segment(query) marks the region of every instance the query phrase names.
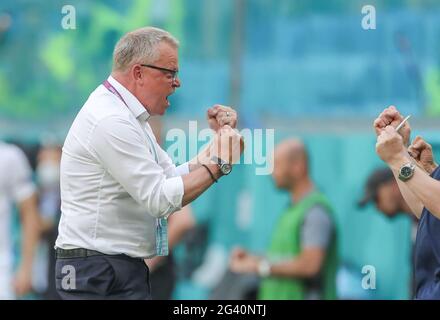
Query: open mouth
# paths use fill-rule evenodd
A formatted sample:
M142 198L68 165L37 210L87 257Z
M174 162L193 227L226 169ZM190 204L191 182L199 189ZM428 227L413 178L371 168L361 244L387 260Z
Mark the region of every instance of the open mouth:
M165 97L165 99L167 103L168 106L170 106L169 96L170 97L173 93L174 95L174 91L172 92L168 95Z

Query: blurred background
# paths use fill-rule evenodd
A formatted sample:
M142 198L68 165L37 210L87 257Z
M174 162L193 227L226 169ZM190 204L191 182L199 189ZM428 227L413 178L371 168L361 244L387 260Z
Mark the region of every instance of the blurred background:
M161 122L162 142L167 146L166 132L174 127L188 131L188 120L198 120L201 128L206 127L205 114L207 108L217 103L234 106L239 112L240 128L275 128L275 143L287 137L301 137L310 152L312 177L319 187L329 197L336 215L339 236L340 268L337 280L339 297L345 299L411 299L411 218L405 215L390 219L379 213L373 204L361 210L356 205L363 194L365 181L372 170L383 165L374 150L376 140L372 127L373 120L385 107L395 104L404 115L411 114L412 137L419 134L432 144L436 155L440 156L440 22L440 1L436 0L321 0L157 0L97 1L73 0L67 3L75 8L76 29L64 29L62 25L64 1L2 0L0 4L0 139L17 145L25 152L33 169L37 168L39 149L62 145L73 119L89 95L111 72L113 46L126 31L153 24L170 32L181 42L179 56L181 87L170 99L172 106ZM254 165L239 165L233 173L198 199L191 208L197 224L173 250L174 281L169 292L171 299L209 299L214 291L220 299L229 297L215 289L228 280L224 278L229 252L233 246L240 245L255 253L265 253L276 220L288 202L288 195L277 190L270 176L256 176ZM34 291L23 298L42 299L47 288L48 249L53 245L49 237L41 244L33 275ZM16 267L20 256L21 226L18 210L13 210L13 216L0 222L10 224L11 252ZM362 7L371 4L376 10L376 30L362 29ZM374 266L376 271L376 289L364 290L361 285L364 265ZM57 219L56 208L45 216L55 226ZM35 171L32 177L41 190L41 179Z

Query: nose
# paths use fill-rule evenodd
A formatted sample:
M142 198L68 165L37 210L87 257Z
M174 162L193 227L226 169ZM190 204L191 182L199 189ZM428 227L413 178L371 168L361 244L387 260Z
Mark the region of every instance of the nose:
M173 82L173 87L178 88L181 86L181 82L179 78L177 76L176 78Z

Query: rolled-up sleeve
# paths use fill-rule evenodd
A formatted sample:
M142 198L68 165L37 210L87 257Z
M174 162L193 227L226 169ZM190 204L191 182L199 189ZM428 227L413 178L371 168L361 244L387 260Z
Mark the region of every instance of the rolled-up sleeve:
M169 155L162 149L160 149L159 152L160 164L164 171L167 177L182 176L188 174L190 170L189 171L189 166L188 162L182 164L176 167L174 163L172 161Z
M181 176L171 177L168 178L163 169L155 160L149 149L145 138L139 132L133 123L122 117L114 116L110 116L101 120L95 128L89 145L90 151L98 160L112 177L121 184L124 189L142 206L146 208L147 212L155 218L166 217L172 213L181 209L184 190L183 182Z
M177 168L176 166L176 171L177 175L181 176L184 175L188 174L189 172L189 166L188 162L187 162L183 164L178 166Z

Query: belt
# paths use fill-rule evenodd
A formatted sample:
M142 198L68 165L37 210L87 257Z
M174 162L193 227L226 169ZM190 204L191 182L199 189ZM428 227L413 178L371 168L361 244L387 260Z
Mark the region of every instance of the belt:
M65 250L67 249L56 248L56 258L60 259L77 258L82 258L86 257L95 256L106 255L102 253L97 251L86 249L81 248L73 249Z

